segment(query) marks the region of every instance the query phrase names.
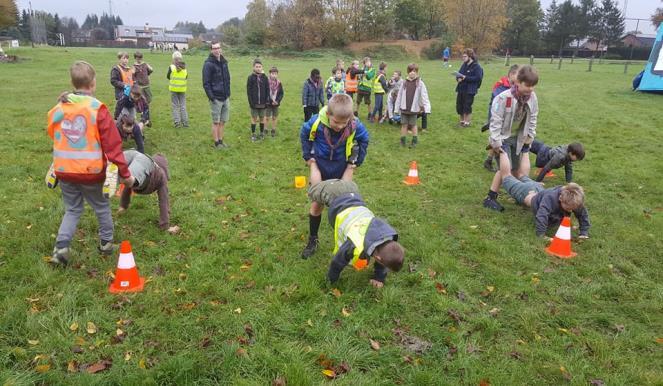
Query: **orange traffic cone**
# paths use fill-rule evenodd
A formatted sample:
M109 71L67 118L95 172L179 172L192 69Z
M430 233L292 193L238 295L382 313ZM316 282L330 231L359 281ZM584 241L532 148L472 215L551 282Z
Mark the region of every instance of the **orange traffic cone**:
M113 293L130 292L138 292L142 291L144 287L145 279L139 275L129 241L126 240L121 243L119 258L114 281L109 288L109 292Z
M115 193L115 194L116 197L120 197L125 187L126 186L122 183L121 183Z
M403 182L408 185L416 185L420 184L418 173L417 165L416 161L412 161L410 165L410 168L408 174L406 178Z
M563 259L574 258L577 254L571 250L571 221L569 217L564 217L550 245L545 250L545 252Z
M546 173L545 177L553 177L557 176L552 172L552 170L547 173ZM537 175L541 173L542 169L543 168L539 168L536 173Z

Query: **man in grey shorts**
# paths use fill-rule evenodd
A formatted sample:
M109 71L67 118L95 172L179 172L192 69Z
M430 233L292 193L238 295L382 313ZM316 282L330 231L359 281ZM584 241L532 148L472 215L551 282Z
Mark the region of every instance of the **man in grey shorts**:
M229 117L230 77L227 60L222 55L221 45L217 40L211 43L211 52L203 67L203 86L210 104L212 119L212 133L214 140L214 148L221 149L229 147L223 141L225 124Z

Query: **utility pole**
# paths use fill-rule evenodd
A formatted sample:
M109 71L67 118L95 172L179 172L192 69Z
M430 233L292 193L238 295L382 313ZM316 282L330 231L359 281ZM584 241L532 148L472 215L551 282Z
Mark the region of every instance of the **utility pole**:
M109 16L113 17L112 1L113 0L110 0L108 1L109 5Z

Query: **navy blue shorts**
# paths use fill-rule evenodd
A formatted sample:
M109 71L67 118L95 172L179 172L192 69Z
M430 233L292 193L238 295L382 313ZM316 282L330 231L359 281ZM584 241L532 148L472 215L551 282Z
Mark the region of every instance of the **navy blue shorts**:
M341 179L346 169L347 164L345 160L336 161L338 160L329 161L331 160L316 157L316 163L321 173L322 180L337 179Z

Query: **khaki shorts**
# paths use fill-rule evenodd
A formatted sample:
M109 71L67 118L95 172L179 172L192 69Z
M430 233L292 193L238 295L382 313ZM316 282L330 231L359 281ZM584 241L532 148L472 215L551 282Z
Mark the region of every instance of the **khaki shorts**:
M326 180L309 187L308 191L308 195L311 200L312 201L321 203L327 206L337 197L343 194L349 193L360 194L357 185L352 181L348 181L340 179L329 179L331 180Z
M265 110L266 114L266 115L268 118L272 117L277 118L279 114L279 106L275 106L271 105L273 106L267 106Z
M401 116L401 125L414 126L418 125L417 124L417 118L418 118L417 114L408 114L402 113Z
M361 104L362 100L364 101L366 105L370 105L371 103L371 93L369 92L362 91L358 91L357 96L357 104Z
M210 104L211 112L213 123L227 122L229 118L229 110L230 106L229 102L229 98L225 99L227 100L221 101L215 99L209 102Z

